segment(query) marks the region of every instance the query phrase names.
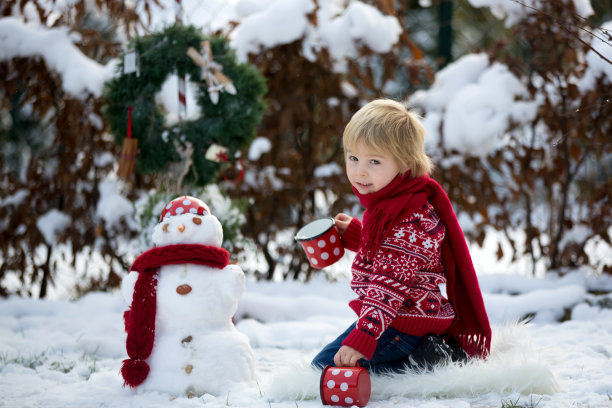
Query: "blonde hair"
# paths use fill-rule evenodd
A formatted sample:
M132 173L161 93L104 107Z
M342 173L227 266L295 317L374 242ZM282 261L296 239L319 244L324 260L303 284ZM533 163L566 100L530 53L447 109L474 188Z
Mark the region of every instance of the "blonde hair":
M357 111L346 126L343 135L343 141L345 153L355 147L359 142L363 142L365 146L378 153L390 154L397 162L402 174L411 171L412 178L422 176L431 172L433 168L433 164L429 156L425 154L424 145L425 130L419 119L419 116L409 110L401 103L388 99L379 99L370 102Z

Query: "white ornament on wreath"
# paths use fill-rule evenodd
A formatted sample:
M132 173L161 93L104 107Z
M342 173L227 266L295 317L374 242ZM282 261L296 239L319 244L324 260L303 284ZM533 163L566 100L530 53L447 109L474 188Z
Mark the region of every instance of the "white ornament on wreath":
M201 49L199 53L195 48L189 47L187 51L188 56L193 60L196 65L202 67L202 75L207 84L208 93L213 104L217 104L219 97L219 92L224 91L230 94L235 95L237 91L233 83L222 71L222 65L214 61L212 57L212 53L209 41L203 41L201 44Z

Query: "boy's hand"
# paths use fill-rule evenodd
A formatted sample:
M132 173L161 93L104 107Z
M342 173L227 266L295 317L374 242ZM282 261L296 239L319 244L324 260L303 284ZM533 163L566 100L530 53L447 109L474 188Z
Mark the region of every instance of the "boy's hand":
M365 359L365 356L354 348L347 346L342 346L338 351L334 357L334 362L337 367L352 367L357 366L360 359Z
M337 228L340 235L342 235L350 223L352 219L353 218L343 213L340 213L336 215L334 219L336 228Z

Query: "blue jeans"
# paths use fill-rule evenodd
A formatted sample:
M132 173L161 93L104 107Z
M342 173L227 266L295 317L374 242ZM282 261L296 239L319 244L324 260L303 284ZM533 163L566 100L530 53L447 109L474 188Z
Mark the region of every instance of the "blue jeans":
M422 337L405 334L389 326L378 340L372 359L368 360L363 359L359 360L360 366L365 368L371 373L381 374L392 372L402 372L408 362L408 357L421 341ZM348 327L346 331L322 349L314 358L310 365L319 368L323 368L329 365L335 365L333 359L335 355L342 345L342 342L356 326L356 322Z

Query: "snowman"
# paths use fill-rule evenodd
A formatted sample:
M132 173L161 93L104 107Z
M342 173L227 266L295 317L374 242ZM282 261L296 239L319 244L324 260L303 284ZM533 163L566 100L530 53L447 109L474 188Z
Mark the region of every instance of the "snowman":
M129 358L124 360L121 373L127 386L148 391L161 391L177 396L200 396L206 393L218 396L223 395L233 388L254 382L254 359L247 337L236 330L232 321L239 298L244 290L244 275L239 265L228 265L229 253L221 247L223 232L221 224L203 201L193 197L184 196L173 200L165 207L152 235L154 247L137 258L122 283L122 291L127 303L132 306L125 313L124 318L127 335L126 347Z

